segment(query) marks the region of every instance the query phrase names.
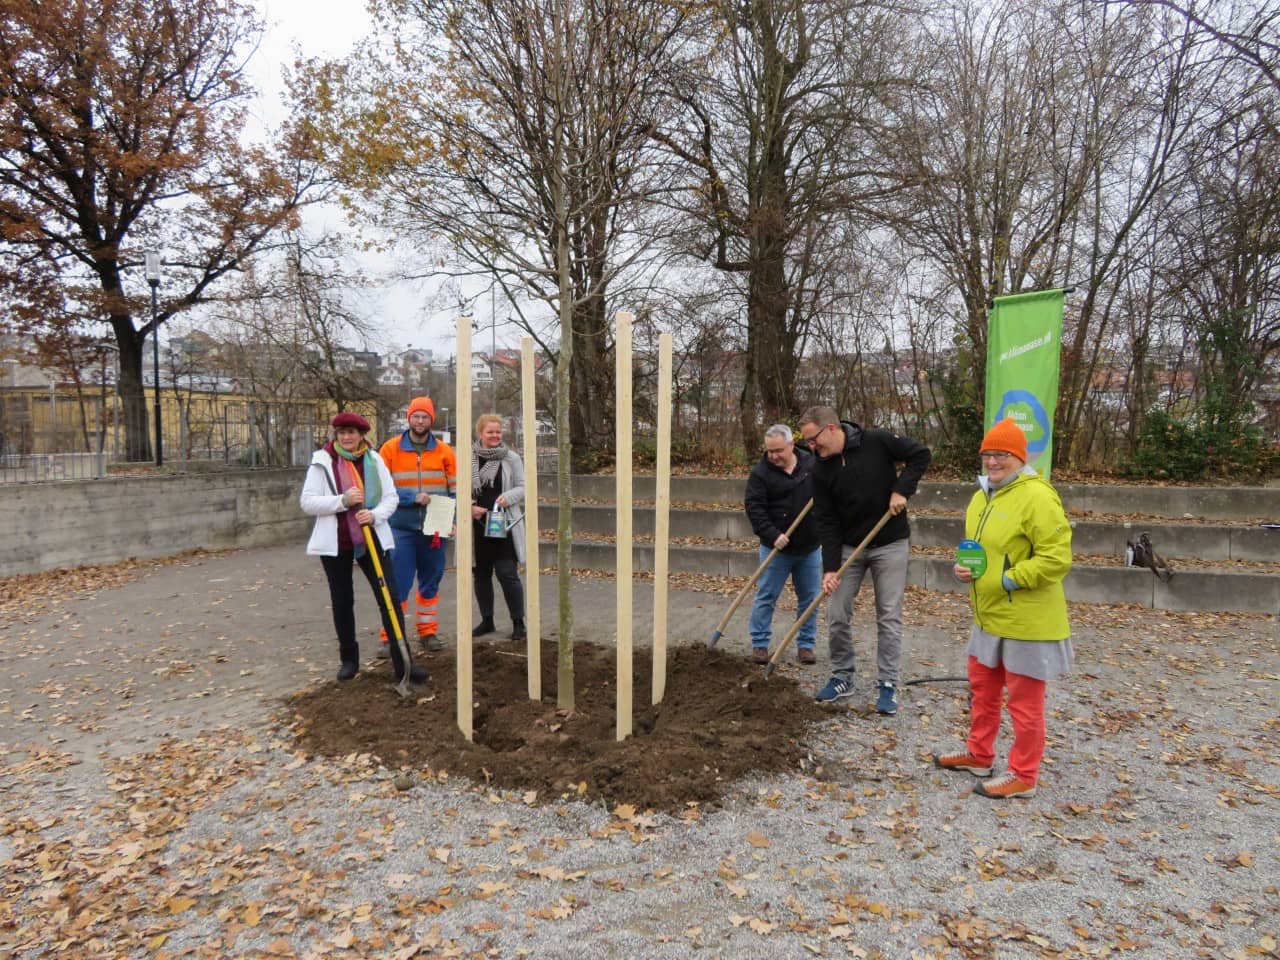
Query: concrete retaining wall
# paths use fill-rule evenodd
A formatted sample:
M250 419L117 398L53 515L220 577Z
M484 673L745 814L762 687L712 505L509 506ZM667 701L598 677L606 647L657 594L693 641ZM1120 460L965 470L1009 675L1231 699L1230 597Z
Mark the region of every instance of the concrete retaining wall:
M178 553L195 548L250 547L305 540L313 522L296 506L304 471L289 469L5 485L0 534L9 547L0 557L0 576ZM1184 512L1203 519L1249 519L1274 523L1280 515L1280 488L1217 488L1089 487L1066 485L1061 489L1069 508L1119 514L1144 513L1176 518L1166 524L1125 524L1080 520L1076 526L1076 552L1119 555L1132 529L1149 530L1158 550L1172 557L1195 556L1211 560L1275 560L1280 554L1280 532L1256 525L1203 527L1175 522ZM1071 599L1096 602L1129 602L1169 609L1277 611L1280 606L1280 577L1187 569L1166 586L1142 569L1076 566L1067 585ZM708 545L672 548L672 571L748 577L756 568L756 552ZM751 531L739 506L722 511L673 510L671 536L703 538L712 541L751 539ZM737 505L742 495L743 481L700 478L673 478L672 496L675 501ZM914 516L914 540L922 545L952 546L958 538L959 518ZM937 590L954 590L949 561L917 556L911 560L911 583ZM916 505L959 510L972 494L968 483L923 484ZM604 505L575 508L575 528L580 532L614 533L617 510ZM613 545L575 543L575 566L613 569ZM615 490L613 477L579 477L574 479L576 496L611 502ZM635 533L652 535L652 510L634 511ZM635 546L636 569L652 570L652 547ZM636 478L636 499L653 498L653 478ZM555 526L555 506L544 505L540 519L544 529ZM555 565L554 545L543 544L543 565ZM544 475L542 496L555 493L553 478Z
M1159 609L1280 614L1280 578L1266 575L1193 570L1177 574L1169 584L1162 583L1146 569L1076 564L1064 584L1069 601L1102 604L1128 603ZM669 569L676 573L694 573L710 576L750 577L759 563L756 552L721 547L671 546L669 552ZM944 557L912 556L909 563L908 582L912 585L939 592L960 593L965 589L951 577L952 562ZM573 567L582 569L608 571L615 569L615 545L596 542L574 542ZM635 545L632 552L634 570L651 573L654 563L652 546ZM555 568L557 560L555 543L544 542L540 546L540 567Z
M1145 514L1178 519L1188 516L1211 520L1251 520L1280 523L1280 488L1176 487L1061 484L1056 486L1068 510L1118 515ZM746 479L672 477L671 496L673 501L706 504L742 504ZM973 482L933 482L925 480L910 504L914 508L962 512L973 494ZM612 476L582 476L572 478L574 497L609 502L614 499L615 480ZM636 500L654 499L654 477L636 476L632 484ZM540 497L555 498L555 475L539 475Z
M0 515L0 537L8 546L0 557L0 576L140 558L170 555L196 548L252 547L305 539L313 523L297 506L304 472L302 468L251 470L172 476L14 484L3 487L5 502Z
M1076 554L1123 557L1127 541L1139 531L1148 532L1158 552L1164 557L1192 557L1208 561L1246 560L1267 562L1280 560L1280 530L1254 526L1235 526L1200 523L1125 523L1081 520L1073 524L1073 547ZM672 509L669 517L670 537L716 540L754 540L754 536L744 510ZM921 546L951 548L963 538L962 518L915 514L911 518L912 542ZM614 535L617 527L617 509L611 505L577 504L573 512L574 534ZM633 531L636 536L653 536L655 515L651 507L636 507L632 514ZM539 520L543 529L552 529L557 525L558 508L546 503L540 507Z
M1280 530L1248 525L1208 522L1186 523L1171 519L1154 523L1084 520L1073 522L1073 543L1076 554L1122 557L1127 539L1138 531L1148 531L1159 553L1171 559L1176 576L1166 585L1145 569L1118 566L1075 564L1065 586L1070 599L1077 602L1125 603L1170 610L1237 611L1276 614L1280 609L1280 578L1265 573L1212 570L1199 565L1179 565L1177 557L1208 561L1274 561L1280 558ZM678 494L673 482L673 499L727 505L720 509L672 509L670 516L671 537L707 540L707 544L671 546L669 557L670 570L716 576L750 576L758 562L757 552L723 542L754 540L745 512L727 499L728 481L686 480ZM953 548L962 536L962 517L915 514L912 518L912 542L920 546ZM916 555L910 560L909 583L945 593L963 589L952 579L949 559ZM617 525L617 509L611 504L576 504L574 508L574 534L614 535ZM615 546L597 542L574 542L574 566L611 571L615 563ZM932 487L930 506L961 508L972 492L966 485L950 484ZM612 478L591 478L574 488L577 496L603 500L612 499ZM637 536L653 536L654 510L646 504L632 510L633 530ZM1255 491L1251 489L1234 491L1257 508L1270 509L1276 490ZM642 543L632 550L636 570L652 571L653 548ZM1107 498L1095 488L1078 488L1070 492L1077 502L1098 504ZM1207 510L1224 513L1231 499L1218 496L1216 490L1200 504ZM557 506L544 503L539 516L544 529L555 527ZM1106 512L1139 512L1130 500L1113 498ZM555 566L554 544L543 544L542 565ZM1157 513L1150 504L1140 512ZM1131 498L1140 488L1129 488ZM1192 504L1186 499L1175 506Z

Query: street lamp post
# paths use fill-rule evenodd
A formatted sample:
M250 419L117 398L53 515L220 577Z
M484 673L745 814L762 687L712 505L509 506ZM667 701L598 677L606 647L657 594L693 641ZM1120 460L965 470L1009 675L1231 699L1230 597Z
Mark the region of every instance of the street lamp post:
M157 315L157 290L161 277L161 261L159 251L149 250L144 253L146 279L151 291L151 321L153 341L153 373L155 436L155 466L160 467L163 463L160 378L159 365Z
M496 413L498 408L497 396L496 363L496 283L491 288L491 351L490 362L492 411Z

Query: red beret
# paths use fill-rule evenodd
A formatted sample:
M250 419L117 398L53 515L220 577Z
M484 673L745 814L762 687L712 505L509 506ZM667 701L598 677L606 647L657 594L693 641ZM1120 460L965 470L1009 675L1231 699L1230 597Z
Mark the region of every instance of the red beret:
M363 434L369 432L371 427L368 421L362 416L353 412L341 412L334 417L331 422L331 426L335 429L346 427L355 428Z

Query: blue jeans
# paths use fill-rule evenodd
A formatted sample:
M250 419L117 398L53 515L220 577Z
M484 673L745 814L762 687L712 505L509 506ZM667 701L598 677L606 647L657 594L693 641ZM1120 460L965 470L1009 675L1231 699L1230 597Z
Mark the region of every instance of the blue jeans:
M816 548L807 555L793 556L780 551L759 578L749 624L752 645L756 647L768 647L772 636L771 625L776 601L790 576L798 599L797 617L820 593L822 574L822 548ZM815 612L801 628L797 636L797 647L811 649L815 647L818 617ZM773 548L760 545L759 559L762 563Z

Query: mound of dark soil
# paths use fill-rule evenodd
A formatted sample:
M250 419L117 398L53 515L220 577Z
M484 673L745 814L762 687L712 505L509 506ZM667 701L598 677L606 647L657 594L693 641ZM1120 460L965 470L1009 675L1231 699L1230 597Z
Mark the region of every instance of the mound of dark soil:
M575 710L565 717L556 710L556 646L547 640L542 647L542 701L528 699L525 645L508 642L473 645L473 743L463 739L456 724L456 660L452 649L416 659L431 670L430 684L402 700L389 685L390 666L367 669L347 684L333 681L293 697L289 704L296 714L296 733L301 749L328 757L371 752L391 767L428 767L503 790L537 791L539 803L572 796L677 813L692 803L716 803L743 774L795 770L804 754L805 726L825 715L810 693L777 672L765 681L762 669L740 658L700 647L679 646L670 650L664 703L651 706L651 656L647 648L634 652L634 735L622 742L616 741L615 652L595 645L577 644L574 654Z

